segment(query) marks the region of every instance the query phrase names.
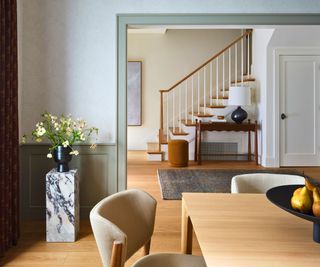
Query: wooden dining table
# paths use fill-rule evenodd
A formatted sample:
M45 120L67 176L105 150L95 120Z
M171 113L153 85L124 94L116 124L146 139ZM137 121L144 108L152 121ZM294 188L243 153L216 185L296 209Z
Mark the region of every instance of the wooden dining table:
M297 266L301 267L310 266L320 266L320 243L313 242L313 223L290 214L271 203L264 194L238 194L216 193L183 193L182 202L182 232L181 247L182 253L192 254L192 236L194 231L204 258L208 267L255 266Z

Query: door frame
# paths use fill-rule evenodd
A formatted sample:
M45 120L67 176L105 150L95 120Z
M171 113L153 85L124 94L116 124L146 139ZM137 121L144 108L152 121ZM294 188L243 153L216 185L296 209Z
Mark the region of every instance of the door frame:
M274 14L255 14L251 13L245 14L239 14L236 13L232 14L118 14L116 18L117 22L116 28L117 34L116 43L117 41L117 114L116 137L116 145L117 149L116 156L116 167L117 191L125 190L127 187L127 111L126 107L127 103L126 84L127 39L127 29L128 25L243 25L249 27L253 25L320 25L320 14L282 14L278 13Z
M280 57L283 56L297 56L301 55L306 56L320 56L320 48L312 47L300 47L294 48L286 47L284 48L276 48L274 51L274 77L273 96L274 110L273 114L274 130L274 137L275 143L274 141L275 160L276 164L281 167L280 162L280 140L281 136L280 129L280 99Z

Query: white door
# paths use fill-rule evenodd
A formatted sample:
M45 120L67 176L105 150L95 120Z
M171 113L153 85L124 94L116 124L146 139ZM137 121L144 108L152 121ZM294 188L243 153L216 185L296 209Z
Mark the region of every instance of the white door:
M280 166L320 166L319 139L319 83L319 78L320 56L303 56L284 55L280 57L280 113Z

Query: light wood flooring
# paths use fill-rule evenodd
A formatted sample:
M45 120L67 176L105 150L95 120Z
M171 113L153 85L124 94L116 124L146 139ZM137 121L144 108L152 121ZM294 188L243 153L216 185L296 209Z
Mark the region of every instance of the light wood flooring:
M75 266L79 267L90 266L102 266L91 229L89 220L81 221L81 227L79 240L74 243L45 243L45 223L37 221L23 222L21 228L21 237L18 245L7 252L5 258L0 261L0 266L48 267L67 266ZM139 188L148 192L157 199L158 203L157 210L155 230L152 240L151 253L158 252L180 252L180 246L181 201L162 200L156 172L158 168L170 168L167 162L148 162L144 151L128 152L128 188ZM204 162L200 167L192 162L188 168L209 168L232 169L261 169L262 167L256 165L252 162L216 161L218 162ZM299 168L309 175L320 177L320 168ZM127 263L126 266L130 266L130 264L140 257L141 253L137 252ZM200 250L195 238L194 241L194 254L201 254Z

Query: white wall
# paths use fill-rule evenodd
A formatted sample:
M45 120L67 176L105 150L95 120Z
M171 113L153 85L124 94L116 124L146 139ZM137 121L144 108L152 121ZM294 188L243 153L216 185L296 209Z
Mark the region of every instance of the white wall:
M39 114L46 110L57 113L71 113L77 117L83 117L92 125L99 127L101 131L99 142L115 142L116 126L116 15L122 13L220 13L320 13L320 2L316 0L309 0L308 4L300 0L214 0L204 0L200 2L196 0L183 1L177 0L140 0L134 3L130 0L18 0L20 25L19 34L19 72L20 108L20 133L30 133L32 127L39 118Z
M265 108L264 139L264 146L265 166L275 167L279 166L279 131L276 124L279 115L278 108L278 102L276 99L278 92L275 83L275 60L274 55L275 49L284 48L320 48L320 26L294 26L292 27L280 27L276 28L268 45L267 54L267 72L265 102Z
M256 112L257 116L257 120L261 128L260 127L258 138L258 153L260 157L262 165L266 165L266 156L264 152L267 146L265 133L266 125L266 103L265 99L268 88L267 87L267 48L270 40L275 29L254 29L253 33L253 37L252 44L253 42L252 54L253 58L252 67L252 73L256 80L255 85L255 100L257 109Z
M139 150L145 150L147 141L157 141L157 135L160 125L160 95L159 90L168 88L226 46L241 35L241 30L217 30L168 30L166 34L128 34L128 60L143 60L143 66L142 85L143 89L142 98L142 126L128 126L128 149Z

